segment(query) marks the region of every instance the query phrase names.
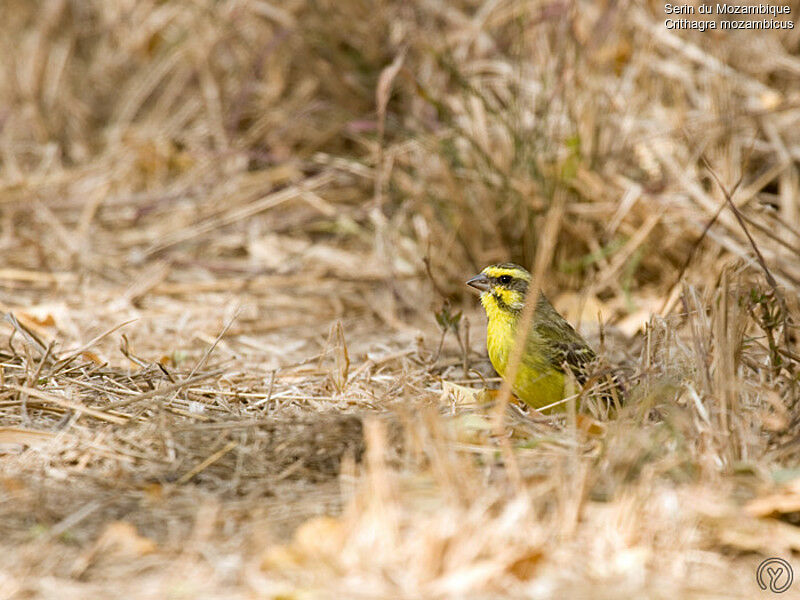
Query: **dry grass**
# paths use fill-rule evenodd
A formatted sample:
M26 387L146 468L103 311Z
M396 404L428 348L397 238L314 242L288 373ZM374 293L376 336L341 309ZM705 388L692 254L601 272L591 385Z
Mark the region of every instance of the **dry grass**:
M673 33L664 28L663 4L648 2L479 2L120 0L6 0L0 11L0 251L0 539L0 598L621 598L751 598L761 593L754 579L756 565L770 555L796 562L800 546L800 337L800 31ZM483 351L483 317L461 282L486 263L508 259L540 267L545 290L613 362L625 363L638 377L626 407L613 419L582 414L543 418L509 405L500 432L493 425L491 396L476 391L497 385Z

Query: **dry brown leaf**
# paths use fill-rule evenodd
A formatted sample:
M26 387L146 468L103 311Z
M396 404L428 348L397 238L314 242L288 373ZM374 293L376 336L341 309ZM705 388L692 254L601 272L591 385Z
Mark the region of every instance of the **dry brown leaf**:
M759 99L764 110L769 111L777 109L782 103L783 99L781 94L774 90L770 89L771 90L766 90L760 95Z
M523 581L532 579L534 576L545 554L539 549L530 549L527 554L523 555L510 565L509 570L514 576Z
M607 426L605 423L599 421L588 415L582 414L576 414L576 425L578 429L590 435L598 436L606 434Z
M49 341L52 337L50 330L46 327L39 324L37 318L32 315L21 312L15 312L15 316L19 322L21 324L44 340Z
M796 479L792 481L781 491L756 498L747 503L745 509L748 514L757 517L765 517L773 515L778 515L796 512L800 512L800 479Z
M379 127L382 128L385 117L386 109L390 96L393 82L402 67L405 57L405 50L396 55L392 63L381 71L376 90L376 101Z
M344 543L346 533L340 520L327 516L321 516L312 518L304 522L296 529L291 544L275 545L268 548L262 554L260 564L262 570L284 570L288 568L300 566L309 562L317 563L321 560L329 560L338 555Z
M162 500L164 493L163 484L156 482L150 482L144 486L143 491L146 497L151 501L156 502Z
M52 314L48 313L43 316L38 316L25 312L19 312L17 315L18 319L26 324L32 323L41 327L50 327L55 326L55 320Z
M609 318L613 314L613 310L603 302L593 295L588 297L584 294L574 293L562 293L553 301L556 307L566 319L573 323L597 323L599 315L604 320Z
M626 316L614 325L627 337L632 337L641 331L644 331L648 322L653 314L657 314L664 302L663 298L649 297L637 298L636 303L639 308Z
M302 560L290 543L286 545L277 545L271 546L264 550L261 556L260 567L261 571L278 571L283 572L291 568L297 567L301 564Z
M309 519L299 526L294 535L293 546L301 555L323 557L331 557L336 555L343 545L346 532L340 520L329 516L322 516Z
M137 557L157 551L157 544L149 538L140 535L133 524L123 521L115 521L107 525L96 544L97 549L108 553L115 554L121 557Z
M443 391L440 400L443 403L455 402L457 404L485 404L491 401L490 391L485 389L472 388L453 383L445 380L442 384Z
M4 477L0 479L0 486L10 495L15 498L21 498L24 494L24 493L28 488L25 482L21 479L14 477Z
M40 446L52 440L57 434L47 431L43 431L12 427L4 427L0 429L0 445Z
M73 576L79 576L94 564L108 561L130 560L156 552L158 548L157 544L151 539L140 535L133 524L123 521L113 521L106 526L93 546L79 557L73 566L72 571Z
M81 353L81 357L86 359L97 364L104 364L104 361L95 353L91 351L85 351Z
M462 443L480 443L485 442L490 435L494 427L490 416L472 413L459 415L453 422L455 429L455 438Z
M800 530L795 526L777 520L747 519L740 516L722 520L716 523L716 537L720 543L742 550L760 552L767 554L774 554L784 548L796 551L800 550Z

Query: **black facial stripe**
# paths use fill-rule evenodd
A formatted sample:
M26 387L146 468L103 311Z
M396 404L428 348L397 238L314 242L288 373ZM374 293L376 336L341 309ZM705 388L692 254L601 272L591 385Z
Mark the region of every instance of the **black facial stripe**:
M496 302L499 308L507 311L518 312L518 309L513 308L508 305L498 293L492 291L492 295Z

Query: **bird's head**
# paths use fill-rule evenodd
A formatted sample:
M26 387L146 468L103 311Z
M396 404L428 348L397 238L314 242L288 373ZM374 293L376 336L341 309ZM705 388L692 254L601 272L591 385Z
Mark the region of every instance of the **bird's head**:
M488 314L493 309L516 312L522 310L525 301L525 297L531 277L530 273L522 267L513 263L504 263L487 266L477 275L465 283L470 286L480 291L481 301Z

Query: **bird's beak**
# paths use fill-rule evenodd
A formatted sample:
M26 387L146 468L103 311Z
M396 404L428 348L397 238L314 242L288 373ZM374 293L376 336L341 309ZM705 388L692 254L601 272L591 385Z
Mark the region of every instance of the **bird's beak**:
M490 287L490 281L488 277L482 273L481 273L467 281L466 284L482 292L488 291Z

